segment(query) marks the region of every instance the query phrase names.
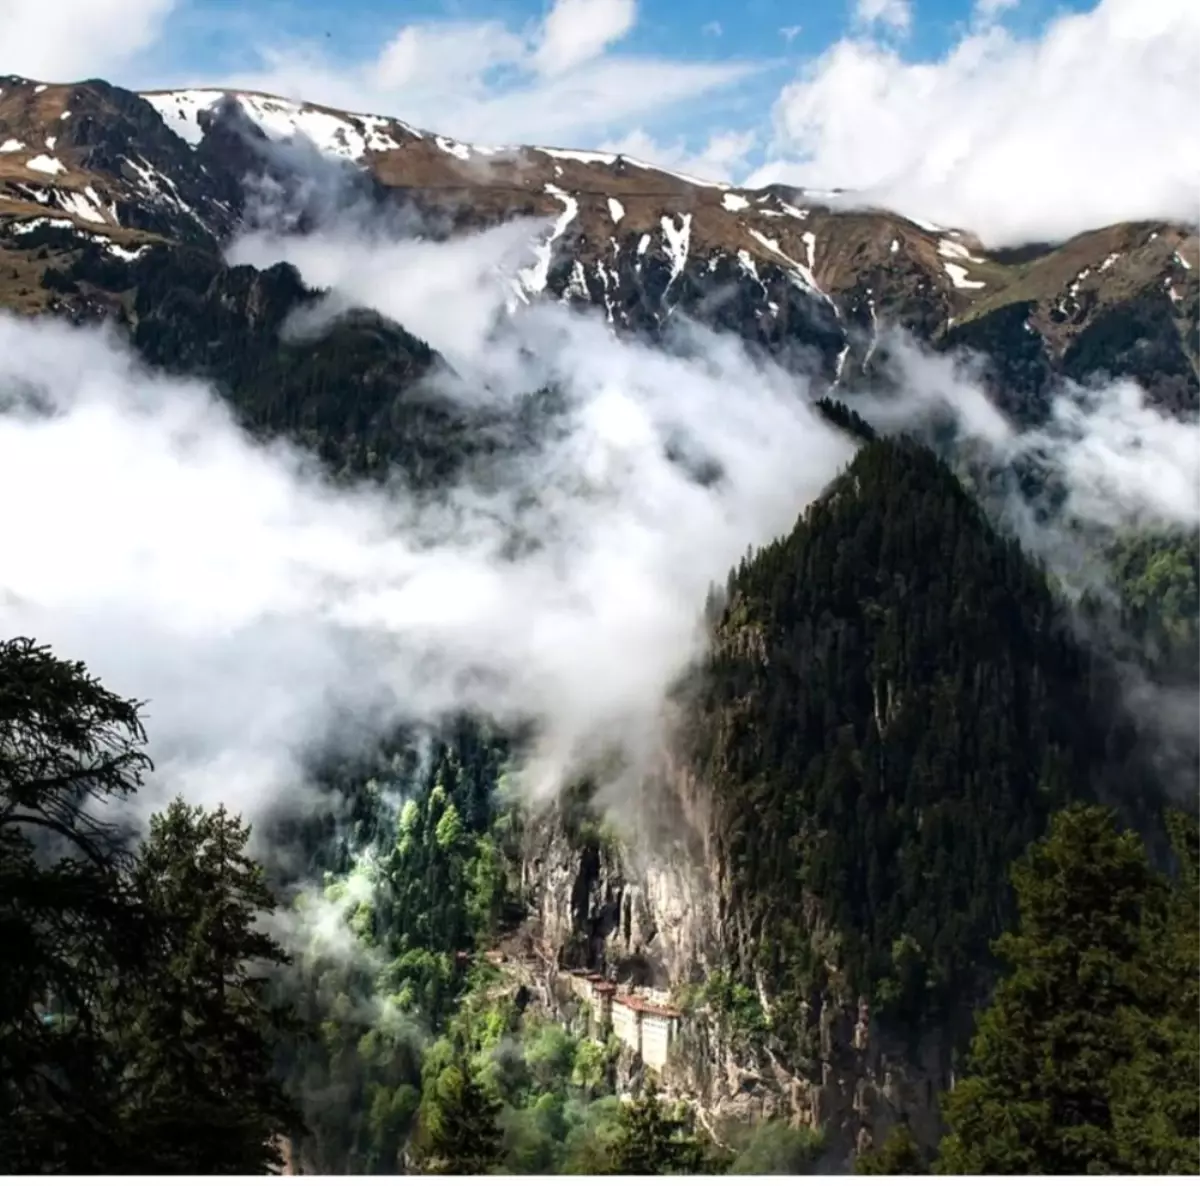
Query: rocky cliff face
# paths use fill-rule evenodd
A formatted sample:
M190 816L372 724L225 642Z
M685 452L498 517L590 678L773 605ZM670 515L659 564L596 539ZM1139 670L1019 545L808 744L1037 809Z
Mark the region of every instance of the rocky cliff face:
M902 1120L920 1142L932 1149L940 1134L938 1096L952 1084L951 1062L956 1031L940 1026L925 1030L917 1041L890 1033L872 1020L870 1002L830 987L812 1000L812 1048L801 1053L740 1032L735 1022L703 998L703 986L750 940L731 911L719 843L709 830L704 792L684 766L667 763L640 811L626 811L624 830L606 826L569 827L560 811L549 810L526 826L521 879L530 905L529 934L557 968L587 966L612 978L669 992L684 1016L668 1065L658 1079L661 1090L692 1105L701 1124L718 1139L729 1123L777 1118L824 1132L827 1171L847 1167L854 1153L881 1141ZM646 1068L627 1050L618 1062L618 1091L636 1091L643 1082ZM561 986L549 993L551 1008L563 1016L576 1016L579 1005ZM825 925L814 902L803 908L817 948L824 944ZM757 988L762 1015L769 1020L773 1002L760 979Z

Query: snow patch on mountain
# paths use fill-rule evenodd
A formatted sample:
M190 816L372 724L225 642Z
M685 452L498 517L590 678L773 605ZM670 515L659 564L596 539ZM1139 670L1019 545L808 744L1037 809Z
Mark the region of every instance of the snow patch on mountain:
M40 154L26 160L25 164L27 169L52 175L63 173L67 171L66 167L58 158L42 154Z
M666 251L672 265L668 288L682 272L687 263L691 234L692 213L685 213L680 216L680 224L677 228L673 216L663 215L660 221L666 244Z
M36 217L11 224L6 228L9 234L20 237L31 233L41 228L51 228L68 231L80 239L97 244L116 257L126 261L134 261L149 250L149 246L141 246L135 249L129 249L115 242L107 235L84 230L69 218Z
M943 266L953 285L957 289L979 289L986 286L985 281L969 280L967 268L948 262L944 262Z
M394 133L399 130L409 137L421 139L423 134L401 121L381 116L336 113L272 96L246 92L230 92L203 89L182 91L143 93L142 97L153 106L171 129L190 145L200 144L203 134L200 117L204 112L212 112L227 94L239 105L246 116L271 140L287 140L299 135L309 140L323 153L358 162L369 152L380 152L401 147ZM467 147L443 137L437 137L438 147L466 160Z
M563 203L563 210L557 219L547 240L534 246L535 262L517 274L523 298L539 295L545 290L551 265L554 245L578 214L578 201L572 196L551 183L546 183L543 189Z

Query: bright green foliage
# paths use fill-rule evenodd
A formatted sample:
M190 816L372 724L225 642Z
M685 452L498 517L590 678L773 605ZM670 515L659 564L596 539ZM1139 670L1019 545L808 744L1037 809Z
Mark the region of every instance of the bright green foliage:
M765 1037L768 1028L759 997L753 988L737 980L726 972L712 972L698 995L697 1003L709 1005L717 1015L728 1023L734 1037L742 1041L751 1041Z
M561 1025L544 1025L533 1030L526 1040L524 1057L536 1084L547 1089L557 1082L569 1080L575 1064L576 1041Z
M571 1084L581 1089L587 1098L595 1096L606 1081L615 1052L613 1038L606 1044L590 1038L584 1038L578 1042L570 1077Z

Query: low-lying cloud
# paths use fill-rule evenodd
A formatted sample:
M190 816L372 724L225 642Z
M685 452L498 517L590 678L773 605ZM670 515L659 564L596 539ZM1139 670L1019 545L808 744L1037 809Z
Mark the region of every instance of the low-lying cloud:
M467 477L433 501L409 497L403 484L336 488L290 444L254 444L207 387L146 372L114 336L96 330L0 317L0 494L11 509L0 532L6 568L0 592L0 631L35 636L65 656L82 658L115 692L148 700L148 726L159 769L149 802L180 792L200 803L225 802L251 816L304 794L306 761L348 729L366 738L402 721L434 725L451 713L476 712L504 724L533 721L540 744L528 767L543 795L615 746L635 757L653 747L667 689L702 645L699 618L706 590L753 545L784 531L852 453L852 444L810 409L800 379L750 361L739 343L695 330L686 359L614 339L601 321L547 306L504 320L511 289L483 278L511 244L498 232L442 246L414 243L380 263L378 242L327 235L290 242L287 253L309 278L333 285L335 298L397 314L454 356L457 375L448 393L507 407L520 393L553 383L565 403L544 438L484 483ZM673 459L682 452L722 476L707 482Z
M982 381L982 360L965 354L932 354L899 331L883 334L896 394L858 400L854 405L878 427L901 430L940 417L952 418L961 436L986 448L992 460L1003 466L1038 461L1052 474L1063 495L1061 517L1080 524L1112 529L1200 529L1200 425L1195 418L1185 421L1154 407L1134 379L1099 379L1089 386L1061 380L1052 396L1047 422L1019 429L987 398Z

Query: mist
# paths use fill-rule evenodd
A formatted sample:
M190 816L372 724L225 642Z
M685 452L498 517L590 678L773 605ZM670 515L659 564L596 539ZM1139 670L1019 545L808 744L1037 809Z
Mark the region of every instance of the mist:
M385 485L334 486L298 448L252 442L208 387L150 372L109 332L0 317L0 491L11 509L0 532L6 564L0 591L0 630L34 637L65 657L82 659L113 692L147 701L146 722L157 770L142 799L149 810L176 793L210 807L221 801L253 821L276 809L308 804L310 762L330 745L365 744L399 724L431 727L464 711L506 726L533 723L536 743L520 783L528 796L547 797L615 747L633 760L654 750L668 688L702 648L701 614L705 593L746 551L784 531L852 455L854 445L810 408L803 380L750 359L738 342L694 330L684 358L615 339L598 319L549 306L506 320L504 266L527 229L502 229L447 243L393 244L320 235L289 242L289 253L309 282L332 288L330 300L369 305L398 318L454 361L445 381L447 395L508 408L516 396L553 383L565 407L544 436L482 483L471 473L432 500L409 495L401 474ZM705 461L709 480L671 458L682 454Z

